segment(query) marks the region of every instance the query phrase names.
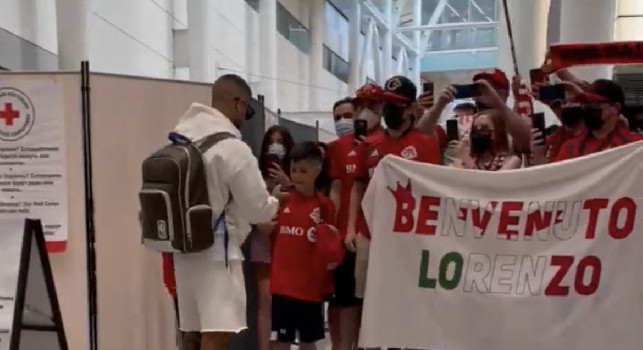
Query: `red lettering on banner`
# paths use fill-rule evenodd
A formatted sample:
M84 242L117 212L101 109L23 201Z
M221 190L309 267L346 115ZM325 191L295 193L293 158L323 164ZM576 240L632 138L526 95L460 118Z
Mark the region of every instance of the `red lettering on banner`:
M586 296L594 294L598 288L600 283L601 269L602 269L601 262L599 258L595 256L587 256L580 261L578 266L576 272L574 283L575 289L578 294ZM586 272L588 268L592 269L589 283L587 284L584 283L584 279Z
M431 197L423 196L421 199L418 215L418 221L416 231L417 234L426 235L435 235L436 231L436 225L427 223L430 221L433 221L437 223L438 215L438 211L440 204L440 197ZM434 210L433 207L438 207Z
M609 235L615 239L623 239L629 236L632 232L634 228L634 223L636 215L636 203L631 198L625 197L617 200L612 206L609 220L608 229ZM618 222L622 211L625 211L625 222L623 226L619 227Z
M545 290L545 295L550 296L565 296L569 294L569 287L560 285L574 261L574 256L551 256L551 266L558 266L559 268L554 275Z
M523 202L516 202L510 201L508 202L503 202L502 204L499 222L498 227L498 236L505 236L506 239L513 239L514 236L518 236L518 229L509 229L509 226L517 226L520 221L520 216L513 215L512 212L518 212L522 211L523 206Z
M583 209L589 210L588 224L586 230L585 239L594 239L599 212L603 209L607 208L609 203L608 199L598 198L596 199L591 199L585 201Z
M389 191L393 194L396 204L395 216L393 228L393 232L400 232L404 233L411 232L414 227L414 221L415 199L412 194L412 190L410 180L405 187L402 187L398 181L397 186L395 189L388 187Z

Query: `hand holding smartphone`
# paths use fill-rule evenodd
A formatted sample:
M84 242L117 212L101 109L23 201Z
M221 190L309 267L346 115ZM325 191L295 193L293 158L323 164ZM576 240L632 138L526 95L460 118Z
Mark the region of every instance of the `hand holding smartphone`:
M358 119L354 120L354 135L355 139L360 141L367 136L368 132L368 128L367 121L362 119Z
M545 118L545 114L543 113L535 113L532 117L532 124L533 128L538 130L541 133L542 137L536 144L540 146L545 144L546 131Z
M565 100L565 89L564 85L558 84L556 85L545 85L539 87L539 99L544 102L551 102L559 100Z
M427 94L427 93L434 97L435 99L434 92L434 83L432 82L427 82L423 83L423 93ZM433 102L432 104L425 106L428 108L434 107L433 106Z
M538 68L534 69L531 69L529 73L530 74L530 78L531 84L544 84L548 83L548 76L542 69Z
M458 123L457 119L450 119L446 121L446 123L447 143L449 143L454 140L457 141L459 140L459 136Z

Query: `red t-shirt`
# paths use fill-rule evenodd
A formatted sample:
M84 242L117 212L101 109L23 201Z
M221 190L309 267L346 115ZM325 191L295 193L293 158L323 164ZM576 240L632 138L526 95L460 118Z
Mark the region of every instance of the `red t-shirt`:
M421 132L415 129L411 129L399 138L393 138L384 133L376 137L370 138L360 146L359 153L359 162L357 170L356 180L368 182L372 176L375 168L383 157L387 155L395 155L406 159L424 163L436 164L437 165L441 164L441 155L438 143L435 137ZM370 234L361 208L356 225L357 233L362 235L370 239Z
M578 130L570 130L564 127L560 127L560 128L546 138L545 146L546 148L546 155L550 163L554 161L558 155L563 144L569 140L574 138L581 134L584 129L582 128Z
M438 141L439 147L441 149L447 148L448 144L447 141L447 137L446 133L444 129L441 125L436 124L434 127L434 132L435 136Z
M331 200L319 193L310 197L304 196L296 191L292 191L290 200L280 208L274 233L275 235L272 261L270 287L271 293L311 302L321 302L324 295L329 293L328 265L319 259L316 248L317 238L317 226L322 223L334 225L334 208Z
M624 123L619 121L615 129L604 138L600 139L594 137L592 133L586 130L578 136L569 140L562 145L560 151L553 161L554 162L566 160L584 156L617 147L627 144L643 140L643 135L632 133Z
M329 175L332 180L340 181L340 196L339 207L337 208L337 227L342 238L346 237L348 222L350 199L351 191L357 168L358 160L358 148L355 144L354 135L353 133L343 136L330 144L328 153L329 165ZM380 127L369 134L369 138L384 134L383 130Z

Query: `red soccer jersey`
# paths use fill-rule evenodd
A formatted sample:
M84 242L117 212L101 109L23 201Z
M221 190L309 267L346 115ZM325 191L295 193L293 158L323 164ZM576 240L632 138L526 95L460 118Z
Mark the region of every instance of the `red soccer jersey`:
M360 153L356 179L360 181L364 181L368 182L372 176L375 168L383 157L387 155L393 155L419 162L441 165L441 156L439 146L437 140L433 136L425 134L415 129L411 129L402 136L398 138L392 138L385 134L380 135L369 139L361 145L359 152ZM362 235L370 239L370 234L368 230L362 210L360 209L356 225L357 233Z
M312 302L321 302L324 294L329 294L328 277L328 264L324 263L317 255L317 226L322 223L334 225L334 208L331 200L319 193L310 197L304 196L295 191L291 191L291 198L287 204L280 208L276 227L274 232L275 236L271 272L270 293Z
M337 227L342 238L345 238L347 229L351 190L356 173L358 161L358 148L355 144L354 135L353 133L343 136L330 144L328 153L329 163L329 173L331 180L335 180L340 181L340 201L337 210ZM378 128L370 133L369 138L383 134L383 130Z
M626 144L643 140L643 135L632 133L624 123L619 121L615 129L604 138L600 139L594 137L592 133L586 130L578 136L569 140L562 145L560 151L553 161L555 162L580 157L618 147Z
M561 127L555 132L551 135L547 136L545 144L546 151L545 154L551 164L557 157L563 144L569 140L574 138L582 133L584 129L574 130L570 130L564 127Z
M444 149L448 146L446 133L444 129L441 125L436 124L434 127L434 133L439 145L439 149Z

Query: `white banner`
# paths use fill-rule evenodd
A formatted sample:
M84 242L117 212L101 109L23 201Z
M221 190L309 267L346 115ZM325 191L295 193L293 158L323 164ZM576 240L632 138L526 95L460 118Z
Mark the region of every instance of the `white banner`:
M65 250L67 235L67 218L68 214L65 145L65 131L63 97L63 90L53 77L24 81L4 75L0 83L0 222L25 218L41 219L49 250L53 252Z
M361 347L393 347L448 350L636 350L643 344L643 281L641 277L643 256L643 141L592 156L552 165L507 172L481 172L413 163L399 158L387 157L379 164L363 201L364 211L373 237L372 241L360 341Z

